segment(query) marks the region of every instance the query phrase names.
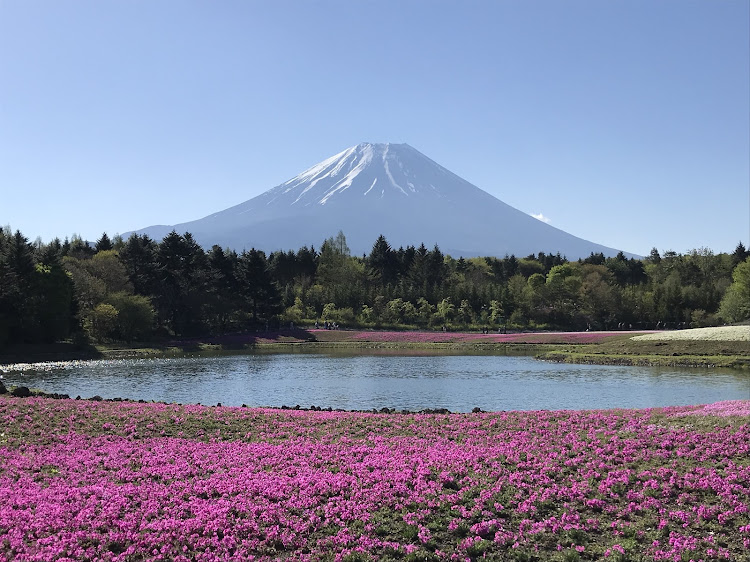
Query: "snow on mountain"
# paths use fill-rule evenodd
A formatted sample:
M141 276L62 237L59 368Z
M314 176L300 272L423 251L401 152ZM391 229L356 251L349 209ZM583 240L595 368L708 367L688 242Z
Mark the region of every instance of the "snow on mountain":
M613 255L619 251L578 238L538 220L510 206L447 170L407 144L377 144L363 143L347 149L313 166L286 182L240 204L197 220L172 226L159 225L136 231L160 239L173 229L180 233L188 231L205 247L215 244L240 250L256 247L267 251L297 249L305 245L320 247L323 240L343 230L353 254L368 254L378 235L383 234L393 247L424 244L430 247L437 243L442 251L455 256L523 256L537 252L560 253L571 259L588 256L592 252Z

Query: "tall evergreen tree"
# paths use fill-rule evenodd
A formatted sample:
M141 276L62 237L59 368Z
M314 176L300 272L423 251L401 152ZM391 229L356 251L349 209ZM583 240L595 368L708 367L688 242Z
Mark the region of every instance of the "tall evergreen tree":
M252 249L248 251L244 251L239 257L237 272L238 274L239 292L245 309L250 314L253 326L272 321L274 316L280 312L280 297L278 289L270 276L265 253L258 250Z
M395 283L397 276L397 259L389 244L384 236L380 235L374 244L372 249L366 261L368 269L375 281L381 288Z
M156 299L160 319L178 335L182 335L199 333L205 328L201 311L206 298L206 287L208 282L206 257L203 249L199 246L190 233L186 233L182 236L173 231L162 240L157 252L158 272L158 281Z
M745 261L750 255L750 251L747 250L741 240L736 247L731 257L732 263L732 268L734 268L741 263Z
M95 251L98 252L104 251L108 251L113 249L113 245L111 241L106 232L105 231L95 244Z
M214 245L208 255L209 280L208 285L207 312L211 326L216 332L225 333L229 327L234 313L239 307L237 274L238 266L238 257L235 251L230 250L226 252L218 245Z
M415 251L408 274L408 283L411 290L416 296L422 296L430 300L430 295L428 295L428 290L430 271L429 252L423 243Z
M128 277L136 293L145 296L155 295L157 291L157 281L158 266L157 257L158 245L147 234L140 235L133 233L119 252L119 256L126 269Z

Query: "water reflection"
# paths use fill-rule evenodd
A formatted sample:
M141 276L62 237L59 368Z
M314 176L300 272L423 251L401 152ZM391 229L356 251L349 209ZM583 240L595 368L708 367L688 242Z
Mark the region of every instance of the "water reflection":
M447 408L453 411L469 411L476 406L486 410L576 409L625 407L648 407L705 403L734 399L750 399L750 374L737 371L556 364L541 362L525 356L485 355L468 355L320 354L276 354L260 353L162 359L140 359L42 364L28 370L5 372L5 384L27 386L70 395L115 397L187 403L264 406L299 405L350 409L395 408L400 409Z

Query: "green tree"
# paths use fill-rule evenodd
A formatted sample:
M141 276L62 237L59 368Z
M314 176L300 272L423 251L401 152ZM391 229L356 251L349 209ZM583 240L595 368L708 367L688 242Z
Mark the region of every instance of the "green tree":
M373 309L366 304L362 306L359 316L359 322L366 324L370 324L375 321L375 317Z
M308 289L305 294L303 300L306 306L311 309L315 318L321 318L324 306L326 303L326 292L321 284L315 284Z
M340 230L336 238L328 238L323 244L320 251L316 276L317 283L323 288L325 295L325 301L336 303L339 307L358 309L365 298L365 280L367 276L365 264L361 259L354 258L349 255L349 249L344 235Z
M76 299L81 317L84 316L97 305L104 301L107 294L107 286L105 281L93 274L89 265L91 260L86 258L78 258L67 256L63 259L63 266L73 282Z
M349 256L349 250L342 232L340 231L336 239L332 238L326 239L321 247L320 255L318 260L317 277L322 285L326 288L331 288L337 286L340 282L345 263Z
M86 314L85 321L85 325L88 332L93 339L100 342L114 338L117 325L118 310L112 305L105 303L100 303Z
M8 230L3 232L2 255L0 255L0 302L2 309L0 332L4 332L6 339L12 342L36 342L41 338L41 329L39 313L41 304L39 279L34 258L34 248L18 229L12 236Z
M567 263L560 265L556 265L551 268L546 278L545 295L550 308L547 314L551 322L558 326L570 325L575 311L578 305L578 297L581 284L580 271L577 265Z
M296 324L300 324L305 319L309 318L310 311L304 304L300 297L295 297L294 304L286 309L284 312L284 319L288 322L293 322Z
M424 297L420 297L417 302L417 322L422 326L427 326L430 322L435 311L435 307L428 302Z
M504 308L501 302L497 300L491 300L490 305L489 318L492 323L496 325L502 323L506 316Z
M648 260L655 264L657 264L661 262L661 257L657 248L653 246L647 259Z
M269 321L281 311L281 299L277 288L270 275L265 253L254 248L249 251L245 251L239 256L238 271L239 292L244 308L249 312L253 326Z
M422 295L429 299L430 289L429 290L430 282L430 266L429 253L423 243L415 251L411 259L411 263L408 270L408 285L413 293Z
M124 292L112 293L107 298L107 304L111 305L117 312L112 333L116 334L118 338L129 342L138 341L146 341L151 338L156 315L150 301L146 296L130 294Z
M746 258L750 257L750 251L747 250L741 240L736 247L731 257L732 267L733 269L743 262Z
M95 248L91 246L88 242L83 240L79 235L75 234L71 237L68 251L66 253L67 256L73 257L79 259L84 259L92 257L96 252Z
M107 293L124 292L133 293L133 288L129 281L126 269L120 259L116 251L112 250L101 250L90 259L82 261L84 266L90 274L104 282Z
M374 244L372 249L366 261L367 268L373 278L378 285L382 287L395 283L397 276L397 258L386 239L383 235L380 235Z
M204 251L188 232L181 236L172 230L159 244L157 255L158 270L155 300L160 320L162 324L173 330L175 334L182 335L199 333L206 329L206 320L203 316L203 308L207 299L208 273L207 259Z
M455 319L462 324L467 325L472 323L474 315L472 308L468 300L464 299L461 302L456 312Z
M439 302L437 306L436 317L437 320L442 323L448 323L452 321L455 315L455 305L452 303L450 298L445 298Z
M722 299L719 311L721 317L730 322L738 322L746 320L750 318L750 258L746 258L746 260L735 267L732 276L733 282Z
M146 235L132 234L124 244L118 255L125 268L129 280L137 294L148 296L155 296L158 291L158 273L159 265L157 261L158 244Z
M618 313L618 294L611 271L603 265L594 265L584 264L581 271L582 277L580 289L580 301L581 313L589 328L596 329L604 329L610 327L614 323Z
M74 325L74 286L71 278L65 271L59 261L55 259L49 264L36 264L36 280L35 284L38 289L36 308L39 321L39 337L45 344L65 339L70 335Z
M328 303L323 307L322 319L340 324L340 325L353 323L355 317L352 308L337 308L335 303Z
M106 232L105 231L95 244L95 252L109 251L114 250L113 245L111 241Z
M214 332L225 333L231 325L234 314L239 307L237 274L239 258L233 250L224 251L219 245L214 245L208 254L207 291L204 311L208 322Z

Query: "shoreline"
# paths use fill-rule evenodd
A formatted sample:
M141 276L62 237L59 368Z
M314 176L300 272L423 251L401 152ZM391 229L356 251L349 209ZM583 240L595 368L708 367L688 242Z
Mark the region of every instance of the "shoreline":
M249 406L245 404L238 406L229 405L225 406L220 403L213 405L198 403L183 403L147 400L117 397L113 398L105 398L98 395L86 398L79 395L75 397L62 393L48 393L41 389L33 389L23 386L17 386L5 387L0 380L0 397L10 397L15 399L38 398L54 400L135 404L147 404L182 407L187 406L199 406L209 408L232 408L252 410L266 410L312 412L350 413L367 414L395 414L402 415L439 414L464 415L482 413L500 413L504 411L486 411L476 406L471 412L455 412L445 408L426 408L419 410L410 410L385 407L368 409L349 409L326 407L312 405L305 407L298 404L293 406Z
M348 414L374 414L403 416L430 415L472 416L478 414L500 415L505 414L527 414L535 412L555 413L588 412L654 411L669 409L702 408L731 403L743 404L747 403L750 409L750 400L740 399L726 400L710 403L687 404L646 407L623 407L572 409L501 410L486 410L475 406L470 412L454 411L444 408L425 408L418 410L403 409L386 407L366 409L352 409L325 407L315 405L303 406L298 404L291 406L248 405L244 403L238 406L221 404L185 403L138 399L121 397L107 398L97 395L89 397L73 396L62 393L48 393L41 389L30 389L24 386L13 386L5 387L0 380L0 399L10 399L22 402L27 399L63 400L65 401L118 404L165 406L183 408L199 407L213 410L219 408L233 409L246 411L313 412Z
M147 343L78 346L70 343L15 347L0 351L0 371L12 370L15 366L66 361L165 358L189 355L205 355L231 353L299 353L354 352L448 354L528 355L541 360L565 363L658 367L750 369L750 346L745 342L719 341L637 341L634 337L647 332L522 332L507 334L482 334L470 332L450 332L349 330L293 329L275 332L243 333Z

